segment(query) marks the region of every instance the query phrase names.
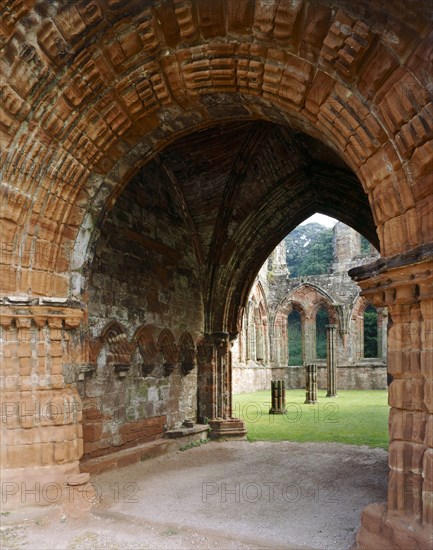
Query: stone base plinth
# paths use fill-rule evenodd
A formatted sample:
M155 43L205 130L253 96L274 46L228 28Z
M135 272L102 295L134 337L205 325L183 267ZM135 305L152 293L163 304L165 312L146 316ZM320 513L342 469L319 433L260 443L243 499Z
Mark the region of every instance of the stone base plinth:
M2 469L2 510L7 511L21 508L48 507L55 507L64 514L76 516L90 509L94 501L95 492L88 474L80 474L78 460L73 462L60 465L43 466L28 468Z
M433 547L433 530L431 525L422 526L414 517L408 516L394 512L388 512L386 503L376 503L368 506L363 510L361 517L361 526L356 538L356 543L355 548L358 550L375 550L379 549L396 550L431 550Z
M88 472L93 475L137 463L173 452L193 443L207 440L207 434L209 429L208 425L197 424L190 428L183 427L165 432L164 438L125 449L99 457L82 461L80 466L81 472Z
M247 430L243 421L239 419L217 419L209 421L210 428L211 426L210 438L214 440L225 440L229 439L242 440L246 439Z
M211 427L207 424L196 424L190 427L182 426L178 428L170 430L164 433L164 437L175 439L182 438L188 438L187 444L188 443L199 441L207 440L207 434Z

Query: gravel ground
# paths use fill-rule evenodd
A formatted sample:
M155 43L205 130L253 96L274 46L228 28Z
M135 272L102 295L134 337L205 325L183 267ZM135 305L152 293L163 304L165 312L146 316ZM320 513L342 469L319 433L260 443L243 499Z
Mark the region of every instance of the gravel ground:
M348 549L354 542L361 510L369 503L386 500L387 454L383 449L329 443L255 442L237 441L209 444L172 454L92 477L99 498L91 513L81 518L63 517L57 509L19 511L2 518L2 548L63 549L142 549L285 548Z

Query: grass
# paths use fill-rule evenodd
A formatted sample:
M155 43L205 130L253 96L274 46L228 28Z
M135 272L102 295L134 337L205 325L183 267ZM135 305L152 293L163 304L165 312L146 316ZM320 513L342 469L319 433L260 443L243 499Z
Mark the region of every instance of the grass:
M201 439L199 440L190 442L190 443L184 445L179 448L180 451L184 451L194 447L197 447L207 443L209 441L206 439Z
M313 405L304 404L305 398L305 390L286 390L286 415L269 415L271 400L270 390L244 394L233 395L233 416L241 418L246 422L249 441L280 441L285 440L301 442L335 442L388 449L388 420L389 408L387 402L387 390L339 390L337 398L326 398L326 391L318 391L318 403Z

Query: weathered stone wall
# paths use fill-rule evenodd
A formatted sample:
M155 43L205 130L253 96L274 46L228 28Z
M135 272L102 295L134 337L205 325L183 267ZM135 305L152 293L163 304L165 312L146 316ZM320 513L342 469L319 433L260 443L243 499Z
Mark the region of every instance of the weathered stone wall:
M387 372L386 367L381 363L371 363L364 365L359 364L352 366L337 366L337 389L346 390L356 390L387 389ZM285 374L286 388L305 388L305 369L302 367L287 367L284 370ZM319 389L327 389L327 373L326 364L317 364L317 381Z
M432 437L432 273L433 210L432 206L433 142L431 83L432 19L430 2L354 2L350 0L190 1L162 1L22 2L5 0L1 32L2 114L1 118L2 168L0 288L2 304L2 383L8 399L20 403L44 393L54 403L66 404L79 396L64 379L63 368L68 364L90 361L85 337L78 347L72 310L80 309L86 334L88 294L81 294L82 270L95 222L107 211L139 168L155 158L165 167L167 182L185 215L202 276L206 333L232 335L240 330L238 320L257 271L277 242L315 210L347 222L380 248L382 259L359 282L378 307L388 307L391 315L388 362L394 380L390 387L390 477L388 506L364 511L358 545L370 548L430 548L433 518ZM37 423L36 414L30 414L23 444L19 415L10 418L4 436L7 449L3 479L39 481L43 470L53 481L77 473L82 448L81 419L65 413L47 428ZM230 386L226 348L214 350L202 359L208 412L219 416L228 413L224 397ZM129 326L109 337L110 366L129 364L117 344L138 342L148 357L147 339L131 339ZM169 365L167 350L180 343L172 326L171 337L155 333L156 347ZM252 161L270 167L265 178L245 177ZM193 181L184 166L197 166L202 175ZM181 142L171 152L182 162L172 163L162 152ZM269 130L284 139L271 139L277 146L265 147ZM173 326L185 317L182 311L173 310ZM209 179L208 167L218 167L219 176ZM155 254L154 242L143 253ZM161 234L172 226L160 223ZM56 298L47 308L44 300ZM35 333L28 342L27 329Z
M101 226L99 239L94 245L93 260L89 268L88 298L89 302L89 325L92 335L99 333L109 320L115 319L127 325L130 334L142 324L151 324L157 327L170 329L181 335L184 330L201 332L203 325L203 304L197 266L191 241L178 204L163 178L161 170L156 163L152 162L143 168L123 192Z
M305 367L290 367L272 368L259 365L251 365L244 367L237 366L233 368L233 393L245 393L264 390L270 390L272 379L285 379L287 389L305 389ZM337 390L356 390L387 389L387 370L383 363L370 363L365 365L343 366L337 366ZM326 364L317 364L317 380L319 389L327 389L327 377Z
M336 223L333 232L334 260L330 274L292 278L285 262L285 245L284 240L278 245L260 271L252 290L243 320L243 329L233 348L234 380L234 391L244 392L249 388L253 391L269 388L274 369L280 368L288 387L300 388L305 386L305 376L303 369L287 367L289 356L287 330L287 315L294 309L300 313L302 327L303 363L314 362L318 364L318 386L326 389L326 364L316 357L316 334L315 319L319 308L324 307L328 314L329 322L336 324L337 387L341 389L374 389L387 387L386 372L386 336L387 314L385 309L378 309L378 358L364 360L363 324L363 313L367 303L360 295L359 286L352 281L347 272L350 267L366 263L378 255L377 250L365 255L360 254L360 235L344 223ZM256 304L261 304L266 318L270 320L262 329L269 332L265 339L270 341L267 360L256 363L251 352L251 333L255 337L258 328L248 314Z
M232 376L233 392L234 394L241 393L245 393L269 389L271 385L271 381L274 379L273 374L273 369L269 368L269 367L257 364L242 366L234 366L232 370Z
M139 173L124 191L102 225L99 238L94 245L93 260L88 270L89 320L90 338L97 341L104 329L114 319L121 322L113 340L123 338L127 357L123 357L124 368L110 356L110 338L97 347L94 359L96 369L76 385L83 402L84 416L83 420L84 458L98 455L160 437L164 431L179 425L184 419L197 418L197 368L184 374L176 348L179 337L188 329L196 337L202 328L203 308L194 255L182 218L172 197L162 183L158 167L152 163ZM165 357L157 338L164 329L167 333L173 347L171 358ZM140 336L140 328L146 332L146 337ZM152 357L145 358L146 348ZM167 367L167 361L174 362Z

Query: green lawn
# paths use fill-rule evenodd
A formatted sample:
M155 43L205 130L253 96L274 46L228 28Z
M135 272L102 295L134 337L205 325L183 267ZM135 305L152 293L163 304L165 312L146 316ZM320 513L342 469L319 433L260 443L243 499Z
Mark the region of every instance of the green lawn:
M338 391L338 398L326 398L326 391L318 391L318 403L314 405L305 404L305 390L286 390L286 403L287 415L269 415L270 402L270 390L244 394L233 395L233 416L241 418L247 423L249 441L277 441L286 440L302 442L310 441L323 442L337 442L358 445L365 445L388 449L388 417L387 390L346 390Z

